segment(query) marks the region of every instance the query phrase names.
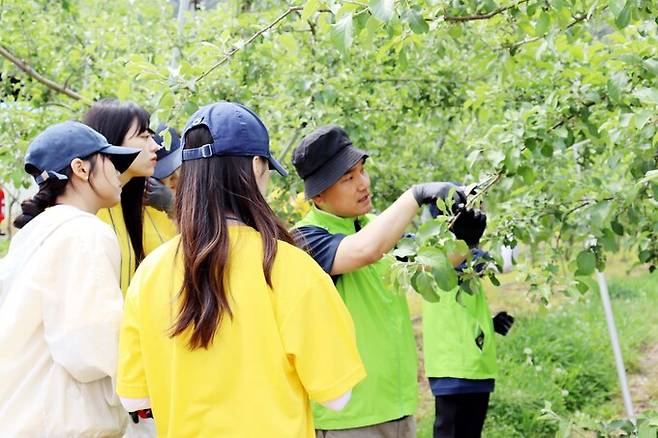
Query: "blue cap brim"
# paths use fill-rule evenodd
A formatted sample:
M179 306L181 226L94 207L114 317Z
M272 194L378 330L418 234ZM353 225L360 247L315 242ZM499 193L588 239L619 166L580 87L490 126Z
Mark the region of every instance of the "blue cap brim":
M268 158L268 160L270 164L270 169L274 169L275 170L280 174L285 177L288 176L288 173L276 159L270 155Z
M110 158L116 169L120 173L125 172L130 166L136 158L140 151L139 149L127 147L123 147L108 145L108 146L100 150L99 153L106 155Z
M171 152L158 160L154 172L153 177L160 180L166 178L172 174L181 166L182 162L182 151L177 149Z

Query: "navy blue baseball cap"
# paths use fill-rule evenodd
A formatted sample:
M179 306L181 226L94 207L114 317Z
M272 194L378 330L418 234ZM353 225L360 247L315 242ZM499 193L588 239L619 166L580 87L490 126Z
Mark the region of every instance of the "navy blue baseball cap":
M232 102L221 101L201 108L195 112L185 126L181 137L182 161L194 160L216 156L261 156L268 160L270 167L285 177L289 174L271 154L269 148L269 137L267 129L255 113L243 105ZM204 145L200 147L191 149L185 149L185 142L188 131L200 125L206 126L209 130L213 139L213 143Z
M73 121L69 121L51 125L36 137L29 146L25 158L25 171L33 176L38 185L53 177L63 181L69 178L61 172L67 169L72 161L77 158L83 159L97 153L105 154L110 158L116 169L121 173L127 170L139 153L139 149L110 145L104 136L86 125Z
M154 172L153 177L160 180L166 178L172 174L181 166L182 158L180 151L180 137L176 130L161 123L154 134L154 139L162 148L156 152L157 160ZM165 147L163 135L167 130L169 132L171 141L168 149Z

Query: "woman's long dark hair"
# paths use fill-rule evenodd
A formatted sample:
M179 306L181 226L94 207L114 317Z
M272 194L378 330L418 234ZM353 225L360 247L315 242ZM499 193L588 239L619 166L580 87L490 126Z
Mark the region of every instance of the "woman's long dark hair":
M272 288L271 273L277 250L277 239L294 244L291 236L269 206L258 188L252 165L253 157L222 157L214 156L209 158L187 161L182 164L175 205L181 236L181 244L183 252L184 278L180 293L182 303L176 320L170 330L170 337L178 336L191 326L192 330L189 344L190 349L207 348L212 342L224 315L233 316L229 301L229 295L224 278L228 261L229 239L226 216L229 212L242 222L258 231L261 235L264 253L263 262L263 272L268 285ZM212 142L211 134L204 125L187 132L185 149L195 148Z
M131 102L121 102L115 99L105 99L94 104L85 115L83 122L105 136L109 143L115 145L121 145L134 120L137 120L138 134L148 130L150 122L150 114L140 106ZM122 214L134 253L137 266L145 257L143 241L143 203L146 180L144 177L135 177L123 186L121 196Z
M66 187L70 181L72 170L70 166L56 172L69 178L64 181L53 177L49 178L40 185L38 191L33 197L26 200L21 203L22 213L14 219L14 226L19 229L23 227L47 208L55 205L57 198L64 193ZM89 161L90 165L89 173L90 175L89 183L94 190L93 180L96 164L99 154L96 154L82 159ZM37 169L30 173L34 176L39 173Z

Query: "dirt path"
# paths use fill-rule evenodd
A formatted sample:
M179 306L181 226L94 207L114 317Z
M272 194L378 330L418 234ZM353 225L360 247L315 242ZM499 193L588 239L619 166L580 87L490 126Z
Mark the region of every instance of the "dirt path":
M636 413L651 409L658 409L658 343L645 347L642 351L639 363L639 370L635 373L629 375L629 384L631 395Z

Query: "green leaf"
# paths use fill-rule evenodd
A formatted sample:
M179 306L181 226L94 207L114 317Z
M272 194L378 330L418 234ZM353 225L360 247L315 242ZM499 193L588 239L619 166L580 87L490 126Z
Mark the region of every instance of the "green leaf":
M651 190L654 200L658 200L658 183L654 181L650 182L649 186Z
M609 98L614 102L619 102L621 98L621 91L617 85L612 80L608 80L607 85L607 90Z
M333 25L331 31L331 38L335 45L341 52L346 53L352 45L353 37L352 35L353 29L352 13L346 15Z
M636 97L643 103L653 105L658 105L658 91L653 88L639 88L632 94Z
M375 17L384 22L388 21L392 18L394 10L394 0L370 0L369 7Z
M458 276L454 268L450 263L445 254L439 252L435 257L432 267L432 274L437 285L441 289L445 291L452 291L458 284Z
M528 17L531 18L535 13L539 5L539 2L531 2L527 5L526 12Z
M308 0L304 6L303 11L302 9L301 19L305 21L309 19L320 7L320 1L318 0Z
M615 23L618 28L621 29L625 28L630 22L631 16L631 5L628 1L621 12L616 16Z
M589 285L585 282L580 280L576 280L576 287L580 293L584 293L588 291L589 289Z
M606 228L603 231L602 235L598 238L604 248L608 251L615 252L619 250L619 246L616 240L617 240L614 232L610 229Z
M600 229L606 227L608 219L610 215L612 209L612 205L611 201L603 201L596 204L589 209L590 216L591 226L596 229Z
M598 292L598 285L597 281L588 275L589 276L576 276L576 287L581 293L585 293L589 290L593 292Z
M658 76L658 60L654 59L648 59L644 61L644 67L655 76Z
M641 250L638 257L641 262L643 263L647 263L652 258L654 254L652 251L648 250Z
M162 95L159 101L158 106L161 108L170 108L174 106L174 97L171 92L167 89Z
M409 238L402 238L398 243L393 253L394 256L401 258L412 256L416 255L416 248L414 240Z
M533 169L529 166L523 165L518 168L517 172L523 179L524 183L529 185L533 183L535 180L535 173Z
M418 241L422 243L430 237L438 235L441 231L442 227L441 226L442 224L437 220L430 220L423 223L419 228L417 234L416 232L416 237Z
M122 80L124 81L121 81L117 89L116 95L119 100L125 100L129 97L130 93L130 83L126 80Z
M443 255L445 257L442 250L438 248L432 247L422 247L418 252L415 261L420 264L425 266L432 267L438 267L440 262Z
M429 273L421 269L414 274L411 279L411 284L414 290L422 296L427 302L435 303L440 301L440 296L436 292L434 288L434 280L433 276Z
M590 275L595 271L596 267L596 259L595 255L590 249L584 250L579 253L576 259L577 266L577 270L576 274L585 276Z
M468 280L464 281L460 284L460 288L457 294L459 296L461 291L463 291L470 295L475 294L479 288L479 281L473 278ZM457 298L458 302L463 305L463 301L458 297Z
M288 33L285 33L280 36L280 40L281 44L285 47L289 54L297 55L299 50L296 39Z
M615 219L610 223L612 231L616 234L620 236L624 236L624 228L622 224L616 219Z
M543 36L548 30L550 26L550 15L546 11L542 11L538 20L535 26L535 36Z
M620 14L625 6L626 2L625 0L609 0L608 5L612 14L616 16Z
M405 18L409 25L412 31L417 34L420 34L428 32L429 28L428 24L422 15L422 14L417 11L412 9L412 10L407 11Z

